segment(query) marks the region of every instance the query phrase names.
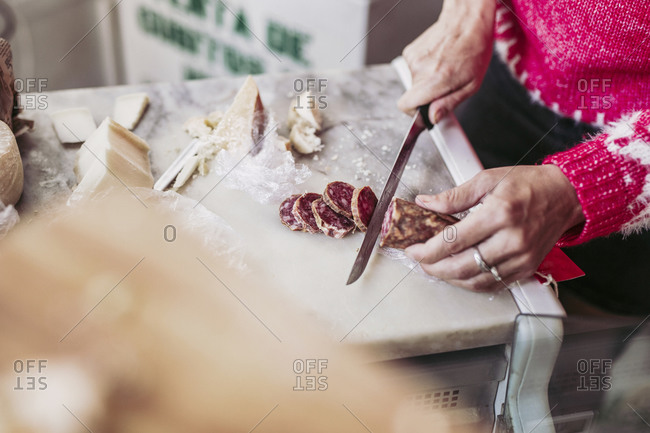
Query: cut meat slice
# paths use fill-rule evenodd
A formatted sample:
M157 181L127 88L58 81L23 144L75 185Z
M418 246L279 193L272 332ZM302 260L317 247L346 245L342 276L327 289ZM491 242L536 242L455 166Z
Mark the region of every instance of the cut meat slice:
M293 207L293 214L297 220L303 224L305 231L312 233L318 233L322 231L319 228L312 210L312 203L321 198L321 195L316 193L305 193L296 200Z
M380 246L400 249L404 249L413 244L425 242L449 226L459 221L455 217L438 213L421 207L414 203L403 200L404 199L394 198L391 203L386 213L383 221Z
M296 194L291 196L284 200L280 206L279 211L281 222L286 226L293 231L304 231L304 226L301 221L297 219L293 212L293 208L295 203L301 196L300 194Z
M375 194L369 186L355 189L351 200L351 208L354 221L356 225L362 232L366 232L378 200Z
M328 184L323 195L323 199L326 204L336 212L350 219L353 218L351 207L353 192L354 194L355 187L345 182L337 181Z
M335 212L325 203L323 199L317 199L312 204L312 211L318 226L322 232L331 237L339 239L343 237L354 229L355 225L351 220Z

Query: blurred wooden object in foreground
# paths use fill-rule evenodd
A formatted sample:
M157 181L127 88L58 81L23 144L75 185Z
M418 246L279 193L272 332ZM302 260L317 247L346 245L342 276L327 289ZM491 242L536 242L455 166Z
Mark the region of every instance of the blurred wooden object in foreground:
M314 321L278 297L274 286L248 287L240 272L229 268L182 231L182 215L159 213L129 195L109 198L86 208L66 209L58 215L18 227L0 245L0 430L19 433L130 432L327 432L447 432L443 418L416 413L400 404L410 385L396 382L389 371L370 366L362 353L323 337ZM309 391L311 376L315 377L317 390Z

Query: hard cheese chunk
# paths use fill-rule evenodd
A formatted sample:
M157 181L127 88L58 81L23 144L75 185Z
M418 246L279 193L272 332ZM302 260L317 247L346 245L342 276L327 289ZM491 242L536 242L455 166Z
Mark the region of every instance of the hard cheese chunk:
M322 117L319 109L317 105L317 97L309 92L304 93L296 96L290 107L288 117L288 126L290 130L290 141L296 151L303 154L308 154L322 150L322 146L321 139L316 134L322 130Z
M214 130L213 135L219 140L222 148L230 149L235 148L241 148L246 152L262 139L266 123L264 108L260 97L258 88L253 78L249 75L235 97L232 104L219 122Z
M75 167L75 171L79 183L75 192L98 192L113 187L153 187L153 181L148 154L150 149L146 142L111 119L107 117L79 150Z
M0 202L5 205L14 205L19 199L23 190L23 167L21 158L15 137L8 125L0 120Z
M316 132L320 132L322 128L322 116L319 108L317 105L317 96L308 91L299 95L297 95L290 107L287 122L290 129L300 123L304 123L313 128Z
M212 159L222 150L237 151L245 154L263 139L266 126L266 116L257 85L252 77L248 76L236 95L230 108L219 118L212 119L212 115L196 124L196 119L191 120L194 125L186 124L186 129L193 128L191 134L197 134L204 144L198 150L197 157L189 160L182 170L183 176L179 176L174 184L173 189L180 188L191 176L197 168L202 175L208 173L207 162ZM209 132L200 127L204 123L208 130L211 125L217 125Z
M139 122L149 104L149 99L146 93L143 92L124 95L117 98L115 102L113 118L116 122L128 129L133 130Z
M80 107L60 111L50 114L55 131L59 139L63 143L78 143L86 141L97 128L91 112L88 108Z

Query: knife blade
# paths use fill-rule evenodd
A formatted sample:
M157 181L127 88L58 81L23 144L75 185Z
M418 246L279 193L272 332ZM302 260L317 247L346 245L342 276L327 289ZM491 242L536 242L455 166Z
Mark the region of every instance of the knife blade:
M380 232L384 216L397 188L405 167L408 161L415 144L422 131L431 129L435 126L430 122L428 115L429 103L419 108L414 116L409 129L403 141L399 152L394 163L370 222L363 241L358 253L346 284L349 285L355 282L363 274L373 250Z

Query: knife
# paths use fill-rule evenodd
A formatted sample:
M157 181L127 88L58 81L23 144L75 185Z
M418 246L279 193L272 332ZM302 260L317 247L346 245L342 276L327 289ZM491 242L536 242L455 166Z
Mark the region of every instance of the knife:
M354 283L363 273L366 267L379 235L385 214L398 186L399 182L417 139L424 130L431 130L434 126L430 121L428 116L429 104L419 107L413 118L408 132L402 143L401 147L377 205L375 209L367 230L362 244L360 248L351 271L346 285Z

